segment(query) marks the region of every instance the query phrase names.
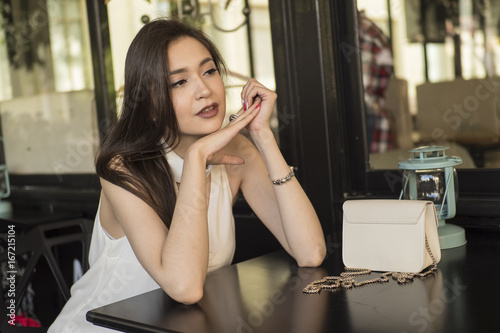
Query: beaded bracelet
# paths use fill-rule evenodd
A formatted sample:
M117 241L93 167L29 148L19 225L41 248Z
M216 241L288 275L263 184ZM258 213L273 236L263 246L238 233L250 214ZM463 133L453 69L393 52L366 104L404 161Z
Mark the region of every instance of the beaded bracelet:
M273 185L277 185L280 186L289 181L295 176L294 169L294 167L293 166L289 166L290 170L290 173L284 178L275 180L271 180L273 184Z

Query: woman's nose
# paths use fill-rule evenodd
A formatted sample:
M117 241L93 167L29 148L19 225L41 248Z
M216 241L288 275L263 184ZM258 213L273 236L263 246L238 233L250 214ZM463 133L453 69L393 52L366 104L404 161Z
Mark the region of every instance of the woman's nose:
M202 77L198 77L196 84L195 98L198 99L202 98L206 98L210 96L211 92L211 90L208 84Z

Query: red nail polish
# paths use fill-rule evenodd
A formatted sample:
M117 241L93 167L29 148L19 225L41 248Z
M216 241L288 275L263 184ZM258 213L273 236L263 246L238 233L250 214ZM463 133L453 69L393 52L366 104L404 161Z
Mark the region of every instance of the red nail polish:
M256 109L260 108L261 106L260 102L255 108Z

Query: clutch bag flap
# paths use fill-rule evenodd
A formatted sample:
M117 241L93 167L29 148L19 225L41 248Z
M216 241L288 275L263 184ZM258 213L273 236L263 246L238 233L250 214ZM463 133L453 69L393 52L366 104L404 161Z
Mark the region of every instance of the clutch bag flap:
M433 261L426 247L426 234L429 247L438 263L440 259L439 239L437 233L437 219L434 205L431 201L409 200L392 200L376 199L374 200L354 200L346 201L343 206L343 259L345 267L370 269L376 271L391 271L415 273L420 271L430 265Z

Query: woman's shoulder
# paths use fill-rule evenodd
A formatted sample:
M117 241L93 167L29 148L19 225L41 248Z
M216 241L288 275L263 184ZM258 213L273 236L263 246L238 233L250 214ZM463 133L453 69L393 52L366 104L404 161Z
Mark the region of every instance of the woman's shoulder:
M114 189L123 188L123 186L119 186L126 180L128 186L129 186L137 191L137 187L129 181L133 178L133 174L127 167L122 156L118 155L109 160L106 167L101 170L98 174L102 189L106 192Z

